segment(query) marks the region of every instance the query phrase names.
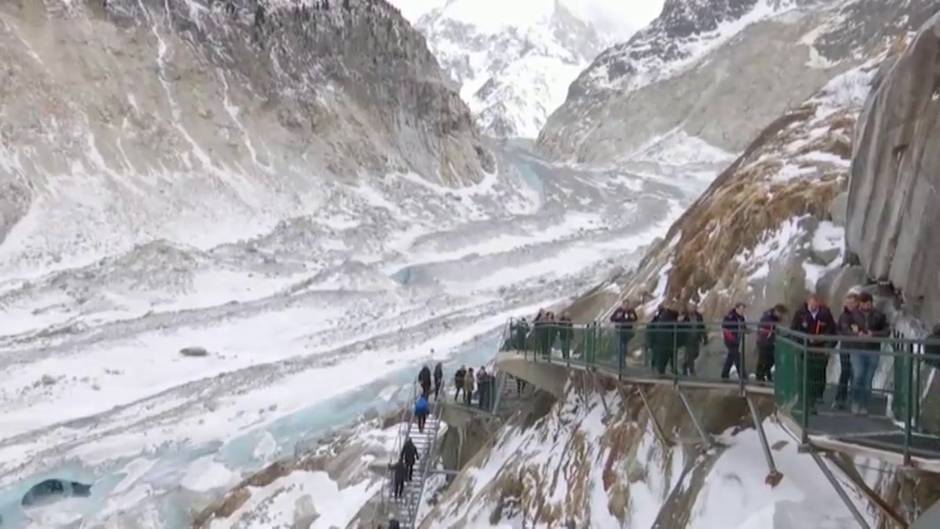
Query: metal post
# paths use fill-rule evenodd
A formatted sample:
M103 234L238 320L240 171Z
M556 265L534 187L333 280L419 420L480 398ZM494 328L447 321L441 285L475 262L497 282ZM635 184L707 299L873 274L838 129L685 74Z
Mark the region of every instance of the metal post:
M676 386L676 390L684 406L692 421L695 428L705 444L706 449L711 447L712 443L711 439L702 427L699 421L680 386Z
M747 373L746 367L747 333L747 329L745 323L739 323L740 337L739 360L739 382L741 395L745 395L746 391Z
M625 331L622 329L618 329L617 339L618 363L618 380L622 381L624 369L625 361L626 352L622 338L620 334Z
M822 459L814 449L810 448L809 453L820 469L837 493L840 498L849 510L861 528L866 529L871 529L867 521L855 505L848 496L831 471Z
M911 466L912 421L914 393L913 382L913 372L914 364L912 356L908 354L907 363L907 382L906 387L907 397L907 404L905 414L905 440L903 457L905 466Z
M913 429L916 431L921 431L921 406L922 390L921 386L922 382L921 377L921 363L922 351L914 352L915 346L914 344L910 344L913 358L915 362L914 375L916 383L914 392L915 402L914 400Z
M802 372L801 389L801 409L802 415L801 419L802 425L801 442L804 446L808 444L809 407L808 394L808 367L807 363L808 359L807 344L803 339L802 350L802 363L801 368Z
M674 322L672 336L673 334L673 344L671 352L671 365L675 382L677 385L679 377L678 374L679 373L678 366L678 336L680 331L678 325L679 324Z
M758 432L765 458L769 468L769 473L766 482L773 486L777 485L783 476L778 470L775 464L769 444L756 407L753 402L749 394L745 398L749 407L755 427Z

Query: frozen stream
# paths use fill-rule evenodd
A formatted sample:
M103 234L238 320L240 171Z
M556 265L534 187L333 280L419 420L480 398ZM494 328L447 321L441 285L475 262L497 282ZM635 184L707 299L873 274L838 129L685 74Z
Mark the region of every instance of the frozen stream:
M15 249L0 247L0 269L8 271L0 283L0 402L0 512L2 527L189 527L192 505L212 497L248 474L325 432L350 423L365 414L390 410L404 399L403 387L424 360L480 365L495 353L499 328L506 319L573 296L620 267L630 267L654 238L660 236L714 175L707 171L643 164L633 172L547 165L530 155L525 144L498 145L501 171L472 189L442 189L410 175L393 175L356 186L327 183L331 198L322 209L303 219L286 219L267 235L202 249L184 239L158 240L132 247L125 253L57 263L45 268L20 266ZM51 478L92 485L91 494L24 511L20 501L33 486ZM207 348L208 357L185 357L177 352L188 345Z

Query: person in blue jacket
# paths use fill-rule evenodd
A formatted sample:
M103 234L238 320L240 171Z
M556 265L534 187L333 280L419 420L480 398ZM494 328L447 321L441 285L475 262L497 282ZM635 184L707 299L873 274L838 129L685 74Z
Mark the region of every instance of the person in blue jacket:
M415 405L414 414L417 422L419 433L423 433L426 420L430 410L428 400L426 395L422 395L417 401Z

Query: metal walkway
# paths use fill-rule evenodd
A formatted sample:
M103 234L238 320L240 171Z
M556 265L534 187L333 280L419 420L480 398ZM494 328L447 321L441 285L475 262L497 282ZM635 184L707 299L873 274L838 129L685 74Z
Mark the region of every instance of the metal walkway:
M506 371L510 359L599 374L628 384L672 386L680 390L714 390L742 396L769 396L774 398L781 423L805 446L814 446L820 450L847 452L933 473L940 473L940 436L924 431L921 418L922 374L930 369L923 350L926 342L899 338L867 339L880 349L859 351L864 354L877 355L879 365L890 368L893 374L883 388L874 389L868 415L854 415L836 405L837 385L824 387L822 399L813 399L806 366L815 357L824 356L835 362L846 349L838 347L841 337L811 337L781 328L776 329L776 382L758 382L752 374L757 355L751 346L758 329L752 325L741 329L739 365L732 368L727 378L721 378L727 351L722 339L723 326L719 323L703 323L694 332L713 338L703 340L694 363L695 374L679 374L685 367L685 329L678 323L667 329L639 324L631 326L627 354L620 354L619 329L599 324L571 325L565 330L543 326L540 335L537 327L524 337L515 331L511 322L505 334L504 349L496 365ZM666 368L654 369L656 353L649 350L657 347L662 351L662 336L673 341L665 347L669 356ZM565 383L543 377L542 388L558 395ZM826 349L805 345L824 338L829 338ZM738 367L745 375L742 379L737 376ZM529 380L538 386L540 380Z

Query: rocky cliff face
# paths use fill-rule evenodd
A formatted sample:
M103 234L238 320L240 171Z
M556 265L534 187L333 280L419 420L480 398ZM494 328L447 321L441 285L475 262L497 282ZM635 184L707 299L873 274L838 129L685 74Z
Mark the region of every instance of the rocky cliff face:
M754 316L776 302L787 302L793 307L810 291L816 291L818 282L842 271L844 252L844 217L832 213L834 199L847 184L855 121L868 93L870 81L879 68L877 58L832 80L824 89L765 128L738 159L719 176L709 189L687 210L662 241L652 247L636 271L626 275L610 291L646 304L650 311L665 300L699 302L712 317L721 317L731 303L741 299L752 305ZM588 302L590 317L600 316L610 305L610 298Z
M668 0L660 17L625 43L606 50L571 85L566 103L550 117L538 140L543 151L555 157L585 161L611 160L634 153L662 136L679 131L731 152L741 152L764 127L823 87L833 77L860 64L874 50L921 24L936 6L932 1L870 0L847 0L833 3L796 0L724 0L716 3L693 0Z
M470 113L446 81L420 35L385 1L350 0L327 2L168 0L51 1L19 0L0 4L0 190L0 239L17 254L42 263L55 258L55 248L76 242L102 246L98 255L115 250L116 240L139 239L142 233L165 238L198 224L227 224L228 236L218 234L212 242L250 235L285 218L318 208L324 202L323 183L395 172L416 172L430 181L456 186L477 181L493 163L481 146ZM54 249L50 255L29 249L39 246ZM109 242L108 229L124 235Z
M852 168L848 205L848 245L856 253L872 278L889 281L904 292L906 304L913 314L928 322L940 321L940 284L937 273L937 264L940 260L940 232L937 227L940 220L938 186L940 182L940 153L937 148L940 137L940 14L929 21L906 51L895 61L885 67L877 82L875 91L860 119Z

